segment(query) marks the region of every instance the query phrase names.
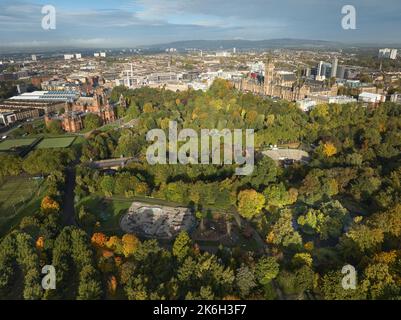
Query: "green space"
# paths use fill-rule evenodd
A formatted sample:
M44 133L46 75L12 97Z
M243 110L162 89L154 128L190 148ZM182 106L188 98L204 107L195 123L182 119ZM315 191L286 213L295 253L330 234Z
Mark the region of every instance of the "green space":
M38 145L37 148L39 149L58 148L67 148L71 146L74 142L76 138L77 137L65 136L67 137L47 138L43 139Z
M9 139L5 140L0 143L0 151L13 151L21 148L25 148L30 146L37 141L38 138L22 138L20 139Z
M0 236L2 236L17 225L23 217L34 213L40 206L41 199L45 192L45 188L43 188L43 181L39 179L35 179L27 176L19 176L10 178L2 182L0 186Z
M96 232L102 232L114 234L122 234L119 224L120 219L127 211L132 204L133 200L127 199L109 199L99 196L92 195L82 199L77 205L78 210L75 211L78 213L80 208L83 206L88 212L94 216L96 222L100 222L96 228Z

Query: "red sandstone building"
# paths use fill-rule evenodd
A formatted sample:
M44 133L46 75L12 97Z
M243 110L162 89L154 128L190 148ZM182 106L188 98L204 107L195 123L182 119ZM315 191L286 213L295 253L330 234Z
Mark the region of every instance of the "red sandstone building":
M55 118L47 115L45 118L46 124L53 120L60 120L63 130L67 132L77 132L84 129L84 119L87 114L92 113L98 115L102 121L103 124L114 122L116 118L113 106L110 105L103 90L98 88L91 97L82 96L74 102L66 102L65 113L61 117Z

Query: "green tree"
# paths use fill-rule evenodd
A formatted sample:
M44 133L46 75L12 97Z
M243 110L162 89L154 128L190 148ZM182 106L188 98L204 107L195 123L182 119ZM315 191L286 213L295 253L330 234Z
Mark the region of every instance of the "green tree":
M279 272L279 265L274 257L262 257L257 263L255 273L256 273L256 277L260 284L263 285L267 285L272 280L277 277L277 276Z
M100 183L100 187L104 194L107 196L111 197L113 193L115 184L113 177L109 176L104 176L101 181Z
M247 219L251 219L256 216L260 214L264 206L265 202L265 197L261 194L256 192L255 190L250 189L241 191L238 195L238 211L243 217Z
M240 293L241 297L245 298L249 295L253 288L257 286L255 277L253 273L249 268L249 267L243 264L240 268L237 269L236 276L236 285Z
M47 125L47 130L50 134L57 135L62 134L63 132L60 120L51 120Z
M84 119L84 127L89 130L93 130L101 126L102 125L102 121L100 117L97 115L93 113L90 113L86 115Z
M190 254L192 247L192 241L187 232L185 231L181 231L176 238L173 245L172 252L175 257L180 261L181 261Z

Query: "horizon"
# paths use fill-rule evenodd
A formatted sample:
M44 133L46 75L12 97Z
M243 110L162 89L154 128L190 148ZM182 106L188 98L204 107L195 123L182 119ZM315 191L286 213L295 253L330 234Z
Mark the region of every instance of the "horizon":
M69 51L80 50L85 51L108 50L112 51L117 50L133 49L157 51L162 49L171 45L181 45L187 42L192 42L200 44L202 42L209 42L213 43L224 42L230 42L241 41L253 43L275 41L297 41L306 43L321 42L321 45L314 44L310 45L300 44L299 45L293 44L254 47L250 46L245 48L236 47L236 49L248 51L249 50L264 50L281 48L286 49L331 49L329 48L346 49L354 48L363 49L376 49L388 47L400 49L401 47L401 41L392 43L386 42L381 43L365 42L351 42L331 41L319 39L282 38L273 38L269 39L259 39L255 40L243 39L201 39L197 40L191 39L161 43L156 43L147 45L127 46L81 46L75 45L33 46L29 47L17 46L4 46L0 47L0 53L4 54L23 53L27 52L36 53L48 53L58 51ZM215 51L218 50L227 50L233 48L228 46L226 47L220 46L219 49L204 47L201 49L194 47L194 49ZM181 51L182 47L178 50Z
M401 28L401 2L394 0L377 1L373 0L353 0L356 13L356 30L343 30L341 23L343 16L341 9L348 1L309 0L305 3L293 0L274 1L251 0L246 3L238 0L215 3L211 0L192 0L188 1L178 0L167 1L157 0L119 0L111 2L103 0L91 2L56 0L51 3L56 10L56 28L52 30L44 30L41 25L44 15L41 11L46 3L36 0L5 0L0 3L1 14L0 27L0 36L1 48L31 49L36 48L116 48L143 47L182 41L195 41L199 40L210 41L243 40L260 41L280 39L314 39L322 41L337 42L346 45L359 44L383 45L401 43L401 39L398 32Z

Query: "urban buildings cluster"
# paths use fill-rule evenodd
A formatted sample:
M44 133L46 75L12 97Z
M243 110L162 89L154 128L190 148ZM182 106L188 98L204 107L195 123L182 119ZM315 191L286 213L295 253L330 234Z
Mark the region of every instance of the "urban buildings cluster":
M102 51L76 53L16 55L0 58L0 83L5 84L11 83L15 88L11 95L0 97L0 125L7 126L20 121L43 116L47 123L58 120L65 131L77 132L83 129L85 116L90 113L96 113L104 124L116 120L115 105L110 104L108 96L114 86L124 86L134 89L146 86L171 90L207 90L216 78L226 79L231 82L236 89L260 95L297 102L302 110L307 111L321 103L359 103L376 105L385 101L401 102L401 93L391 90L401 77L401 70L383 70L373 66L369 68L358 63L357 55L352 52L297 49L280 49L261 51L244 51L238 52L236 48L215 51L207 50L189 49L183 53L174 48L169 48L163 52L143 54L139 49L125 49L114 52L110 50ZM379 49L378 61L385 59L397 59L397 49Z

